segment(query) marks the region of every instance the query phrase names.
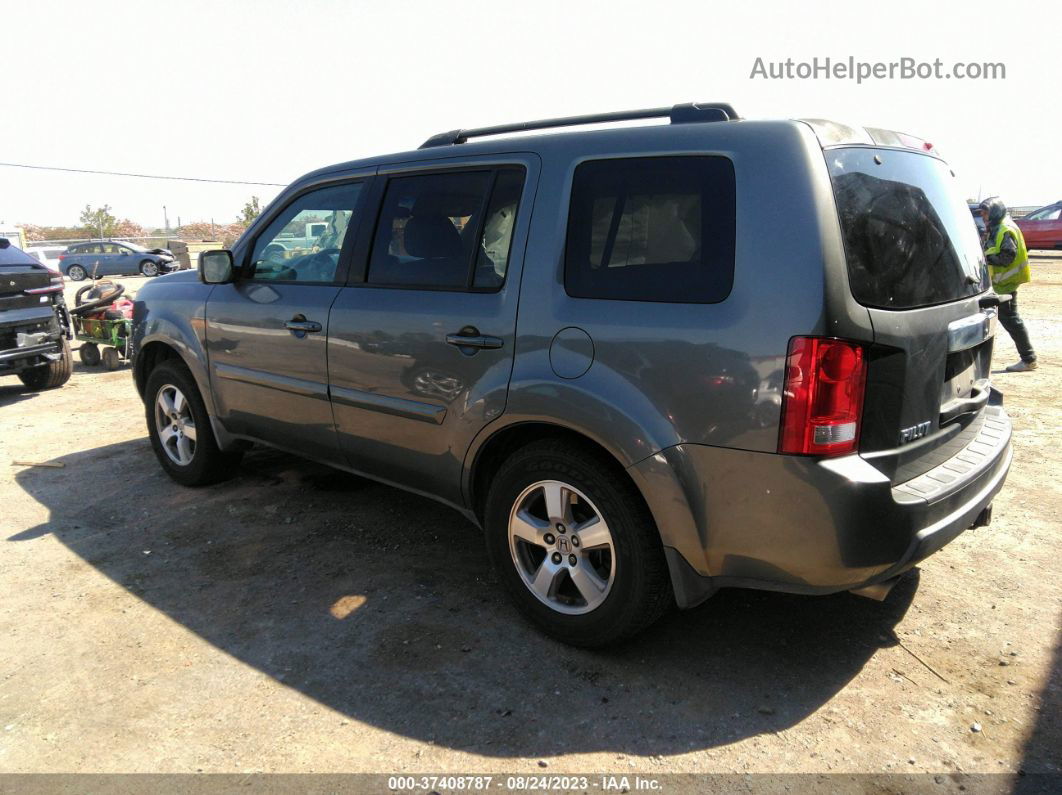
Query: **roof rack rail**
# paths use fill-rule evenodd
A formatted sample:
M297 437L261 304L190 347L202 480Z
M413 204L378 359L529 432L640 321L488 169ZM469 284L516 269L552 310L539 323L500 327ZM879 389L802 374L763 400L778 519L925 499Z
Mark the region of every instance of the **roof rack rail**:
M468 139L502 134L560 127L655 118L669 118L672 124L736 120L740 118L730 103L685 103L669 107L613 112L556 118L476 128L454 130L434 135L421 145L420 149L465 143Z

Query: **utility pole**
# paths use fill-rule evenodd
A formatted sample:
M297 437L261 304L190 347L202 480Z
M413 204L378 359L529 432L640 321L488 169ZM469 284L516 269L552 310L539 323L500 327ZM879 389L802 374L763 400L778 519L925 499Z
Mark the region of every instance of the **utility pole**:
M102 211L99 211L98 218L97 216L100 240L103 241Z
M164 213L164 228L167 233L171 230L170 229L167 211L167 208L164 204L162 208Z
M211 218L211 240L216 240L216 237L214 224L214 220L215 219Z

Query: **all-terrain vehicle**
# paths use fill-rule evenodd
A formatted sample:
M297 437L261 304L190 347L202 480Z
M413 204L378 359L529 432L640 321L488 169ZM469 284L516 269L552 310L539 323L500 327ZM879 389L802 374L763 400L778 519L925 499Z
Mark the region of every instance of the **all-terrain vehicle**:
M79 355L83 364L90 367L102 364L108 370L117 370L123 361L130 361L132 357L132 343L131 336L133 303L124 296L124 285L107 280L101 280L80 288L75 295L75 307L70 310L76 337L81 343Z

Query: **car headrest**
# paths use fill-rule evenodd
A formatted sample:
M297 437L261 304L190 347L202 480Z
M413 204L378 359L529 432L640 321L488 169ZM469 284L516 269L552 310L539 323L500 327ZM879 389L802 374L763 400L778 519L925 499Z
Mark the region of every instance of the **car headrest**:
M406 251L412 256L420 258L441 258L460 257L462 250L460 235L450 220L444 216L432 215L414 215L407 221L404 232L404 242Z

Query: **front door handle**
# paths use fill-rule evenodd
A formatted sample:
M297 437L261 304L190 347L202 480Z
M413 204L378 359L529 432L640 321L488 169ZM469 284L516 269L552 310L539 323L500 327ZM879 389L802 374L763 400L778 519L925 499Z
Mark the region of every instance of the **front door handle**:
M446 343L462 349L472 349L468 352L474 353L478 349L500 349L503 345L503 340L498 337L473 333L463 330L462 333L454 334L448 334L446 337Z
M296 337L302 338L308 333L317 333L322 331L322 325L315 321L309 321L302 315L300 314L285 323L285 328L293 332Z

